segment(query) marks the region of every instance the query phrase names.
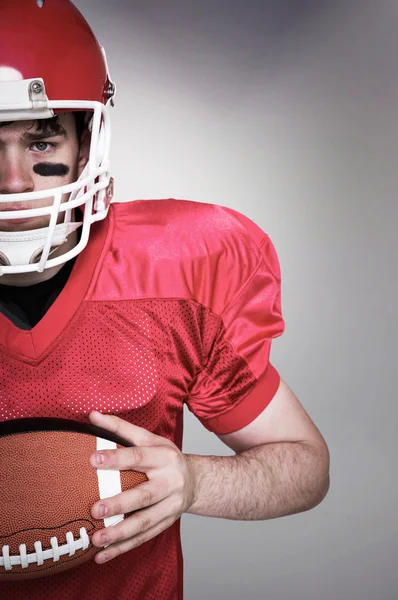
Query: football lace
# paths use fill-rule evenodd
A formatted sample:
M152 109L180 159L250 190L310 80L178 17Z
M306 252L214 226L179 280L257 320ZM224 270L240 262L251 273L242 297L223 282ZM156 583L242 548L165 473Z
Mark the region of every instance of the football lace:
M43 551L41 542L37 540L34 544L35 552L27 555L26 544L20 544L19 549L20 554L9 556L9 545L4 545L1 550L0 561L0 567L3 567L6 571L10 571L15 566L20 566L27 569L29 565L42 566L44 561L52 559L53 562L57 562L62 556L73 556L77 550L86 550L90 544L90 540L86 530L83 526L80 530L80 538L75 540L72 532L66 533L66 544L60 546L56 537L52 537L50 541L51 548Z

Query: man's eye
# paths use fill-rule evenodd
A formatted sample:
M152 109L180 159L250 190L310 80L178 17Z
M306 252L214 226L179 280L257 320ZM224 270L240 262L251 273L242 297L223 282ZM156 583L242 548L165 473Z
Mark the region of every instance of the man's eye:
M34 151L43 152L50 149L51 148L51 144L47 142L37 142L33 144L32 143L32 148Z

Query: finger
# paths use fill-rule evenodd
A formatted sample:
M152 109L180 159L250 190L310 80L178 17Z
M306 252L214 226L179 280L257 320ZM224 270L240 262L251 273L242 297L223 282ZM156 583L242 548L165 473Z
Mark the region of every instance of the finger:
M146 542L152 539L170 527L176 521L170 517L145 531L145 533L139 534L124 541L112 545L95 555L95 562L98 564L102 564L111 560L129 551L139 547Z
M100 547L107 546L107 548L116 544L122 544L132 538L140 537L142 539L152 530L165 521L170 519L170 524L176 520L180 515L181 503L167 498L157 504L136 513L125 519L117 525L103 529L95 533L92 538L92 542L95 546Z
M90 457L90 462L93 467L103 469L128 470L136 470L146 473L152 469L157 468L161 468L169 464L173 464L175 450L167 446L160 447L158 446L131 446L133 447L120 448L113 450L102 450L94 452Z
M128 490L109 498L98 501L92 506L91 511L93 518L98 519L102 519L106 517L110 517L115 515L126 514L142 509L155 504L166 498L169 492L166 485L161 485L158 481L155 487L154 482L149 482L140 484L132 489Z
M167 443L167 440L129 422L114 415L103 414L93 410L89 415L90 422L111 432L119 436L123 439L132 444L141 446L156 445Z

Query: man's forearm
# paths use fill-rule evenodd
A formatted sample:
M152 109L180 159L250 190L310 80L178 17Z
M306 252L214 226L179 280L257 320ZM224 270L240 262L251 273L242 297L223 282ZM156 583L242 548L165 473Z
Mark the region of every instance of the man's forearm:
M326 447L302 442L287 442L262 445L233 456L222 457L210 456L186 455L194 478L196 494L195 499L188 513L206 516L240 520L265 520L309 510L321 502L329 489L329 455Z

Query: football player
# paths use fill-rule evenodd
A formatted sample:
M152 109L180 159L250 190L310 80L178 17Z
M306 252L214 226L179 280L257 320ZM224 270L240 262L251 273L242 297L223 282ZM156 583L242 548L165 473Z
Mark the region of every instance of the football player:
M109 113L116 93L104 52L82 15L69 0L2 0L0 4L0 420L28 417L61 417L96 424L129 440L135 447L95 453L91 465L100 469L135 469L146 473L148 482L92 507L93 518L131 513L120 523L97 532L91 542L100 549L94 560L77 568L49 577L0 584L0 598L19 599L181 600L183 596L183 565L180 541L180 517L184 513L238 520L265 520L311 509L322 501L329 487L329 457L326 443L302 405L269 361L271 341L284 330L280 298L280 272L276 252L268 236L247 217L221 206L172 199L118 203L113 201L113 183L109 173L110 124ZM234 452L229 456L188 455L181 452L184 404Z

